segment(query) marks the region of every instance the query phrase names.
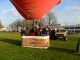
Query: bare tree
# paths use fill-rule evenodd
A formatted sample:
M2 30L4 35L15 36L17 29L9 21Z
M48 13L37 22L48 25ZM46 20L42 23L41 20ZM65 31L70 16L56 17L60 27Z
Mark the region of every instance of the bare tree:
M3 26L0 20L0 28L3 28Z
M46 25L53 25L57 24L57 19L54 13L52 12L50 12L42 18L40 19L40 23L45 26Z
M54 13L53 12L49 12L47 15L49 21L49 25L54 24L58 23L57 22L57 19Z
M9 25L12 30L14 30L18 31L18 27L21 27L22 25L22 20L21 22L18 18L17 20L13 22Z
M29 26L33 26L38 24L43 25L47 25L56 24L57 22L57 18L56 18L54 13L53 12L49 12L46 16L38 20L24 20L26 19L20 20L18 19L10 24L9 26L13 29L17 29L15 30L18 31L18 27L27 27L29 24Z
M18 32L18 27L21 27L22 25L22 21L18 20L14 22L14 23L16 27Z
M33 20L23 20L23 23L22 23L24 27L29 25L32 26L40 24L40 20L35 20L37 19Z
M44 26L45 24L46 26L48 21L45 20L47 20L47 16L44 17L40 19L40 24Z
M29 25L32 25L33 24L33 20L22 20L22 26L25 27Z

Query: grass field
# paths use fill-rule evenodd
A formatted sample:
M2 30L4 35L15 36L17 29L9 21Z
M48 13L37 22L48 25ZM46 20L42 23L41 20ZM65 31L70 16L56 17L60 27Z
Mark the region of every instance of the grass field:
M50 41L51 45L51 47L47 49L41 49L29 48L25 48L21 47L21 37L19 33L11 32L0 32L0 60L80 60L80 55L77 55L75 54L76 50L76 44L79 37L80 39L80 34L70 35L68 37L68 41L58 40L56 41L52 40Z

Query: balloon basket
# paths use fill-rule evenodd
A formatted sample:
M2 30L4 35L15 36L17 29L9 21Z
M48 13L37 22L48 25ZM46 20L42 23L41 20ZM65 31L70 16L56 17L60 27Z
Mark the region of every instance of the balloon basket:
M47 49L50 45L49 36L22 36L22 47L26 47L35 48L40 48Z

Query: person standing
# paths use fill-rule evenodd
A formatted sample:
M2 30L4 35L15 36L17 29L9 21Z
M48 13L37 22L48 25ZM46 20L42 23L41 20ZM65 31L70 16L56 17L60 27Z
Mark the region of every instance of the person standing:
M29 36L35 36L36 35L35 32L35 28L33 27L30 28Z
M29 36L30 29L27 27L26 26L25 35L28 36Z
M50 33L50 40L54 40L55 36L55 30L53 28Z
M24 36L25 35L25 31L24 28L21 28L21 36Z
M80 54L80 38L77 42L77 46L76 49L78 54Z

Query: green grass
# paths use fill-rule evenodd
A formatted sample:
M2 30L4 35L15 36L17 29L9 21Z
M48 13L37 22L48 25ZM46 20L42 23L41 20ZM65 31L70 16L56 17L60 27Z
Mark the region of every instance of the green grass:
M30 48L25 48L21 47L21 37L19 33L11 32L0 32L0 60L80 60L80 55L77 55L75 54L76 50L76 44L79 37L80 39L80 34L70 35L68 37L68 41L58 40L56 41L52 40L50 41L51 45L50 48L46 49L42 49Z

